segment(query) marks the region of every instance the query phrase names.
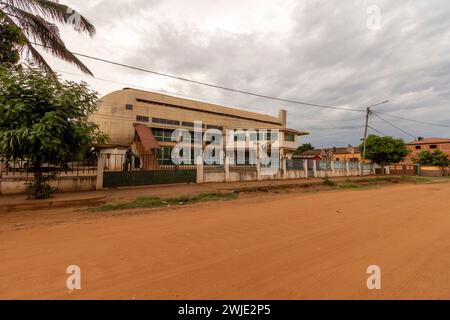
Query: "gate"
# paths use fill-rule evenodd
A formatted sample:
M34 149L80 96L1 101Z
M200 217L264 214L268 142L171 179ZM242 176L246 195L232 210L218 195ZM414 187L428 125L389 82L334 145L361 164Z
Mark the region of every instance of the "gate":
M124 164L125 155L110 155L106 157L103 178L103 188L111 188L133 186L156 185L162 184L183 183L196 183L196 165L184 165L162 164L156 159L134 157L128 165Z
M411 176L418 175L419 173L420 167L417 165L406 165L394 164L389 166L389 175Z
M314 164L316 160L307 160L307 168L308 178L314 178Z

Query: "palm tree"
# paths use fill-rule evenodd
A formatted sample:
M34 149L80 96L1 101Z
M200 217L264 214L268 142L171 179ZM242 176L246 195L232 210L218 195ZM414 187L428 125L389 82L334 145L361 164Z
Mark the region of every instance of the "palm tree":
M53 73L52 69L39 52L33 45L41 47L55 56L70 63L74 64L83 72L87 74L92 75L91 71L73 54L68 50L60 36L59 30L56 23L60 23L70 25L78 32L84 32L88 34L92 37L95 35L95 27L85 18L68 6L58 3L58 0L0 0L0 23L5 23L17 27L20 31L21 37L25 40L21 50L25 49L35 63L47 71Z

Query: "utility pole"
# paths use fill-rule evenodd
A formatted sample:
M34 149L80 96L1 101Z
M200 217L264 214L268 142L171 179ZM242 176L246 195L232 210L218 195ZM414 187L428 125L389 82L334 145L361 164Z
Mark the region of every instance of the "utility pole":
M370 111L371 113L370 107L367 107L366 118L365 126L365 130L363 142L363 148L362 161L362 165L364 165L365 161L366 149L366 145L368 130L369 121ZM363 169L362 170L363 172Z
M385 104L389 102L389 100L386 100L386 101L379 103L371 105L372 106L367 107L366 114L365 130L363 142L363 149L362 160L361 171L361 175L363 175L364 170L364 166L366 158L366 148L368 131L369 123L369 119L371 112L371 108L380 105Z

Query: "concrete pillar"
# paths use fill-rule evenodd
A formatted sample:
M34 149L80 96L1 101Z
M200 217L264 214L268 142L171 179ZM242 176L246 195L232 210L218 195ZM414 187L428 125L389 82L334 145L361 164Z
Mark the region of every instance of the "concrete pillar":
M261 162L259 156L257 156L256 161L257 178L258 181L262 181L263 180L261 170Z
M331 161L331 175L334 176L335 176L335 162L333 161Z
M304 163L304 171L305 177L307 180L308 176L308 162L305 158Z
M315 159L313 162L313 175L314 177L318 177L317 170L317 162Z
M0 195L2 195L2 177L3 165L4 165L1 161L0 164Z
M225 182L230 182L230 159L227 155L225 158L224 168L225 174Z
M346 159L345 164L346 177L347 176L351 175L350 174L349 165L349 163Z
M197 179L197 183L203 183L204 181L204 169L203 162L203 158L201 155L197 157L196 163Z
M360 172L361 176L364 176L364 168L362 162L358 162L358 171Z
M103 181L104 173L105 161L105 157L101 155L98 157L97 164L97 169L96 186L96 190L104 189L103 188Z
M281 160L282 178L283 179L287 179L287 164L286 157L283 156Z
M376 164L374 163L373 162L371 166L372 172L373 173L371 174L376 175Z

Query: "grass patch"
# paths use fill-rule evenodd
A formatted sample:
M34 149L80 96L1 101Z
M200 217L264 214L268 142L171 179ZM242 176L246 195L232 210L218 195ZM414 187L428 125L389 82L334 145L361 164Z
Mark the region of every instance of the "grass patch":
M207 202L225 200L232 200L238 198L238 193L205 193L194 196L189 197L185 196L165 199L162 199L158 197L139 197L134 200L130 202L117 204L106 204L98 206L94 208L89 209L90 212L100 212L120 210L140 208L151 208L168 206L177 205L183 205L202 202Z
M415 176L403 176L398 178L401 180L401 181L419 183L441 183L448 182L450 181L450 177L445 176L443 177L433 177Z
M347 182L340 183L336 185L337 188L342 189L352 189L361 188L362 186L356 183L351 182L349 181L345 181Z
M322 179L325 181L323 181L323 185L327 186L328 187L335 187L336 185L336 183L334 181L330 180L330 179L328 176Z

